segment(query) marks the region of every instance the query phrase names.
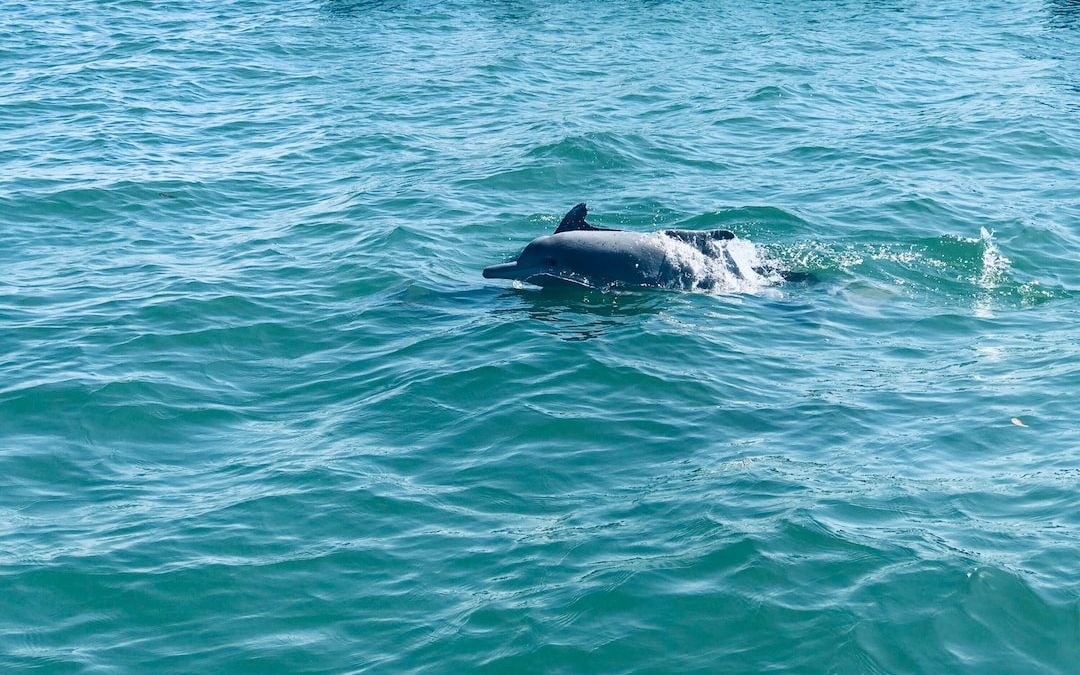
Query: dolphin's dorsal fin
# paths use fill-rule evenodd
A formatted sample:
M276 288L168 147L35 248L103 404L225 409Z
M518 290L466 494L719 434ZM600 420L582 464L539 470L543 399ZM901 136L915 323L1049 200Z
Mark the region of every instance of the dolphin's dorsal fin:
M591 225L585 221L587 213L587 207L585 203L579 203L570 210L563 218L555 231L555 234L562 232L574 230L585 230L592 229Z
M579 230L594 231L619 231L609 228L596 227L590 224L585 220L587 213L587 207L585 203L580 203L572 208L562 219L554 234L563 232Z

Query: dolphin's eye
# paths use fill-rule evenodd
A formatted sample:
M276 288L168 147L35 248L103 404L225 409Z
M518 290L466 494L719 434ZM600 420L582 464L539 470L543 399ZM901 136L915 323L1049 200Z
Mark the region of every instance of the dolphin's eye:
M555 267L556 265L556 260L552 257L547 257L545 260L545 265L548 267Z

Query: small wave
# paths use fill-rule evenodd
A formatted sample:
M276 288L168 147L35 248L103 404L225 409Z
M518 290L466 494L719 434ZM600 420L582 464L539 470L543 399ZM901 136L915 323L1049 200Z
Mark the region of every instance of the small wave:
M528 151L527 156L536 160L545 160L543 165L548 165L552 162L567 162L594 170L621 169L633 168L640 164L642 154L658 150L643 137L631 134L625 135L611 133L593 132L580 135L567 136L557 141L541 145Z
M912 296L947 295L972 306L977 317L990 317L994 307L1029 306L1071 295L1067 290L1047 287L1036 280L1021 280L1009 259L1000 250L991 232L982 227L978 238L949 235L906 242L842 244L812 241L763 246L765 258L775 260L781 269L798 269L820 279L847 278L903 290L900 294Z
M746 101L754 102L767 101L779 99L784 97L786 92L783 88L773 85L767 85L757 89L746 97Z
M751 230L760 237L764 235L768 238L803 233L810 229L809 224L797 215L779 208L770 206L743 206L702 213L677 222L673 226L683 229L711 229L722 228L732 230L737 232Z

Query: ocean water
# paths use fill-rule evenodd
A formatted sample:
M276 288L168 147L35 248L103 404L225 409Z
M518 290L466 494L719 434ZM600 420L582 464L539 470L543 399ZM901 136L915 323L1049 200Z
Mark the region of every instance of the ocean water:
M1001 2L858 1L201 0L0 0L0 671L93 673L596 672L1080 673L1080 3L1064 0ZM764 262L775 273L724 278L691 291L546 291L480 278L482 267L509 259L583 200L595 224L649 232L666 228L733 229L739 262ZM808 273L806 282L784 282L777 272Z

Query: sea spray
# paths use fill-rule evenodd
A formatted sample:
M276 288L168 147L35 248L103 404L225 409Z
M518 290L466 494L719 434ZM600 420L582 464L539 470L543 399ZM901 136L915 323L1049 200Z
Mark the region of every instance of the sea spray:
M782 281L777 262L767 257L759 247L749 240L738 238L726 240L708 240L699 248L684 241L658 233L654 235L664 249L677 285L686 290L722 294L761 294L775 289L776 285Z

